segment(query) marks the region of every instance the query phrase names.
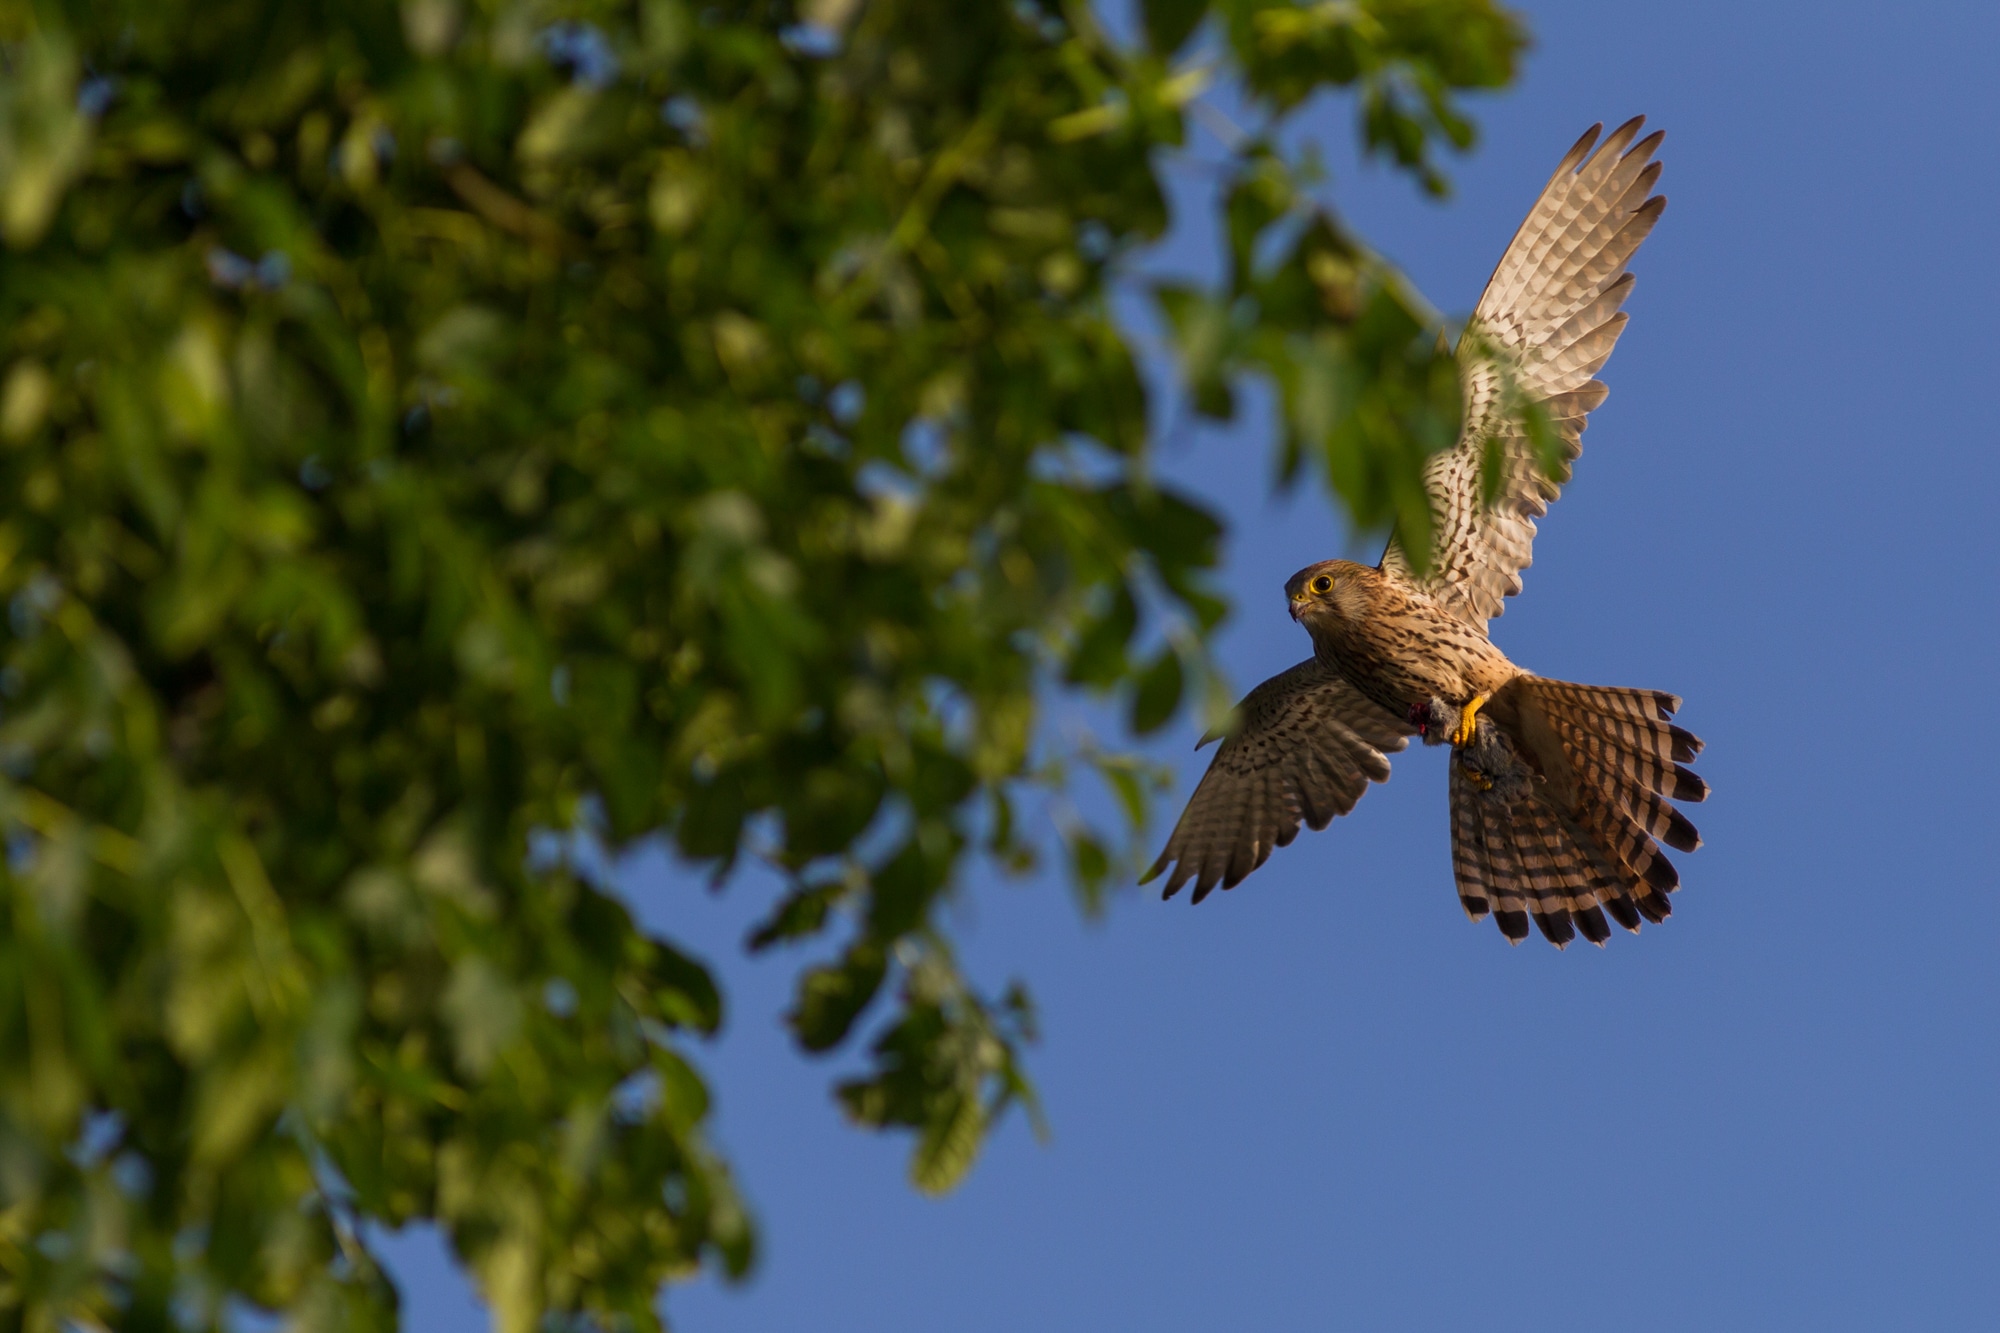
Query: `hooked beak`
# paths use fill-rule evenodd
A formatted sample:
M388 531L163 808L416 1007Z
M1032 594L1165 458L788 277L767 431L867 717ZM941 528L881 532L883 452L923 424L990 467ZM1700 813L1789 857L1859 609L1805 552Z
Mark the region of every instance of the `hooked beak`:
M1305 595L1295 595L1289 599L1289 609L1291 617L1295 622L1301 620L1302 612L1309 600Z

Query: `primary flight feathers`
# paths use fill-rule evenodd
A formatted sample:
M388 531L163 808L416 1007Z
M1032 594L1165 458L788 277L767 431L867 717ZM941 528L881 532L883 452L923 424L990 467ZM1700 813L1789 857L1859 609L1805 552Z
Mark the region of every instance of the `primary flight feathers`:
M1645 119L1635 116L1592 151L1601 127L1589 129L1566 155L1500 260L1458 345L1465 417L1457 447L1434 456L1425 473L1436 525L1432 569L1420 582L1435 598L1465 620L1481 624L1502 612L1502 598L1521 591L1519 572L1531 563L1535 525L1569 476L1569 462L1579 456L1588 413L1603 403L1609 390L1593 376L1606 363L1629 317L1620 310L1635 281L1624 268L1664 211L1666 196L1649 194L1663 167L1652 159L1665 135L1657 131L1629 148ZM1540 404L1558 438L1564 462L1556 479L1545 474L1521 425L1504 413L1503 377L1510 373L1522 396ZM1495 437L1501 442L1503 467L1499 498L1490 508L1482 503L1481 468L1485 440ZM1414 578L1400 544L1393 538L1383 558L1383 568Z

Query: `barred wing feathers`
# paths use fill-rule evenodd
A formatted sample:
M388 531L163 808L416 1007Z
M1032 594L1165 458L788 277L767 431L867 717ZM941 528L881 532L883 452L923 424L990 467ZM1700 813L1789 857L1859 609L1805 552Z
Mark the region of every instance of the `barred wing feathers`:
M1609 357L1628 317L1619 310L1634 284L1625 267L1664 209L1665 197L1650 194L1662 167L1651 160L1664 136L1658 132L1632 144L1645 118L1637 116L1594 148L1601 127L1593 126L1569 151L1504 253L1457 348L1466 417L1458 443L1430 460L1425 477L1434 515L1434 556L1427 574L1417 577L1399 538L1392 540L1382 560L1382 570L1424 588L1460 618L1481 628L1521 586L1520 571L1531 563L1536 521L1558 495L1580 448L1587 415L1605 400L1607 386L1592 378ZM1545 474L1531 439L1508 410L1507 378L1522 398L1542 405L1563 458L1557 477ZM1484 503L1482 470L1488 439L1498 443L1502 476L1494 505Z
M1162 897L1170 897L1192 880L1197 904L1216 887L1232 888L1267 859L1273 849L1291 843L1302 820L1316 831L1352 809L1370 782L1386 781L1391 771L1385 753L1402 750L1415 729L1360 693L1343 675L1312 658L1255 687L1239 706L1237 723L1224 739L1157 861L1140 882L1147 883L1173 866Z

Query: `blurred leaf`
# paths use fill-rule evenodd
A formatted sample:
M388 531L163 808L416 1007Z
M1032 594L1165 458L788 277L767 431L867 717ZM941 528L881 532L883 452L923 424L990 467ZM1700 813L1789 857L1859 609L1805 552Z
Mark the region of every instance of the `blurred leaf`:
M798 1000L788 1019L801 1045L813 1052L826 1052L843 1040L861 1012L875 996L886 974L887 959L879 944L865 940L850 947L838 963L812 968L801 978Z
M1143 0L1142 13L1149 43L1155 52L1163 56L1172 55L1187 41L1208 11L1208 0Z
M1138 608L1128 588L1121 583L1115 590L1105 611L1085 625L1070 653L1064 676L1071 683L1106 687L1120 680L1126 672L1125 646L1138 624Z
M72 181L83 168L91 139L91 124L78 106L76 54L62 36L40 31L11 50L5 77L0 79L0 239L18 251L41 240Z
M1107 883L1112 867L1111 859L1102 842L1087 831L1078 831L1067 840L1071 874L1079 900L1087 916L1095 918L1103 912Z
M1130 723L1136 733L1145 734L1157 729L1169 719L1179 706L1182 694L1184 674L1179 654L1171 646L1161 652L1140 676L1134 693Z
M664 942L652 940L650 979L656 989L656 998L664 1017L673 1023L712 1035L719 1029L722 1019L722 1002L720 994L708 969Z
M802 887L789 894L762 923L755 927L747 938L747 946L753 951L761 951L775 944L817 934L824 927L829 910L851 889L845 883L831 882Z

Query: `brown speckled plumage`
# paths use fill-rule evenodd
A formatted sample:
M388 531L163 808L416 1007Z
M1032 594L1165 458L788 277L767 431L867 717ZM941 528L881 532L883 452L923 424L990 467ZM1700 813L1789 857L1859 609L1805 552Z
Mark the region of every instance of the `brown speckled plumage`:
M1672 801L1702 801L1708 787L1687 769L1702 743L1669 721L1681 700L1661 692L1550 681L1514 665L1487 636L1487 623L1520 588L1536 527L1579 453L1586 416L1607 393L1596 379L1627 319L1620 309L1633 284L1624 266L1659 216L1657 133L1635 144L1642 117L1598 143L1595 126L1568 153L1497 266L1458 350L1467 414L1458 446L1433 458L1426 475L1433 511L1433 558L1420 576L1398 537L1377 568L1330 560L1302 569L1286 587L1293 615L1311 634L1315 656L1253 690L1146 880L1169 871L1164 896L1193 881L1193 901L1239 882L1306 823L1316 830L1351 808L1413 733L1436 745L1472 704L1477 715L1455 738L1449 783L1454 875L1463 907L1475 919L1491 913L1509 941L1524 939L1530 922L1560 948L1579 934L1601 945L1612 921L1630 930L1665 919L1678 877L1659 845L1691 852L1700 838ZM1537 402L1555 432L1563 462L1555 479L1545 474L1509 400ZM1499 441L1502 470L1498 500L1486 505L1480 474L1488 440Z

